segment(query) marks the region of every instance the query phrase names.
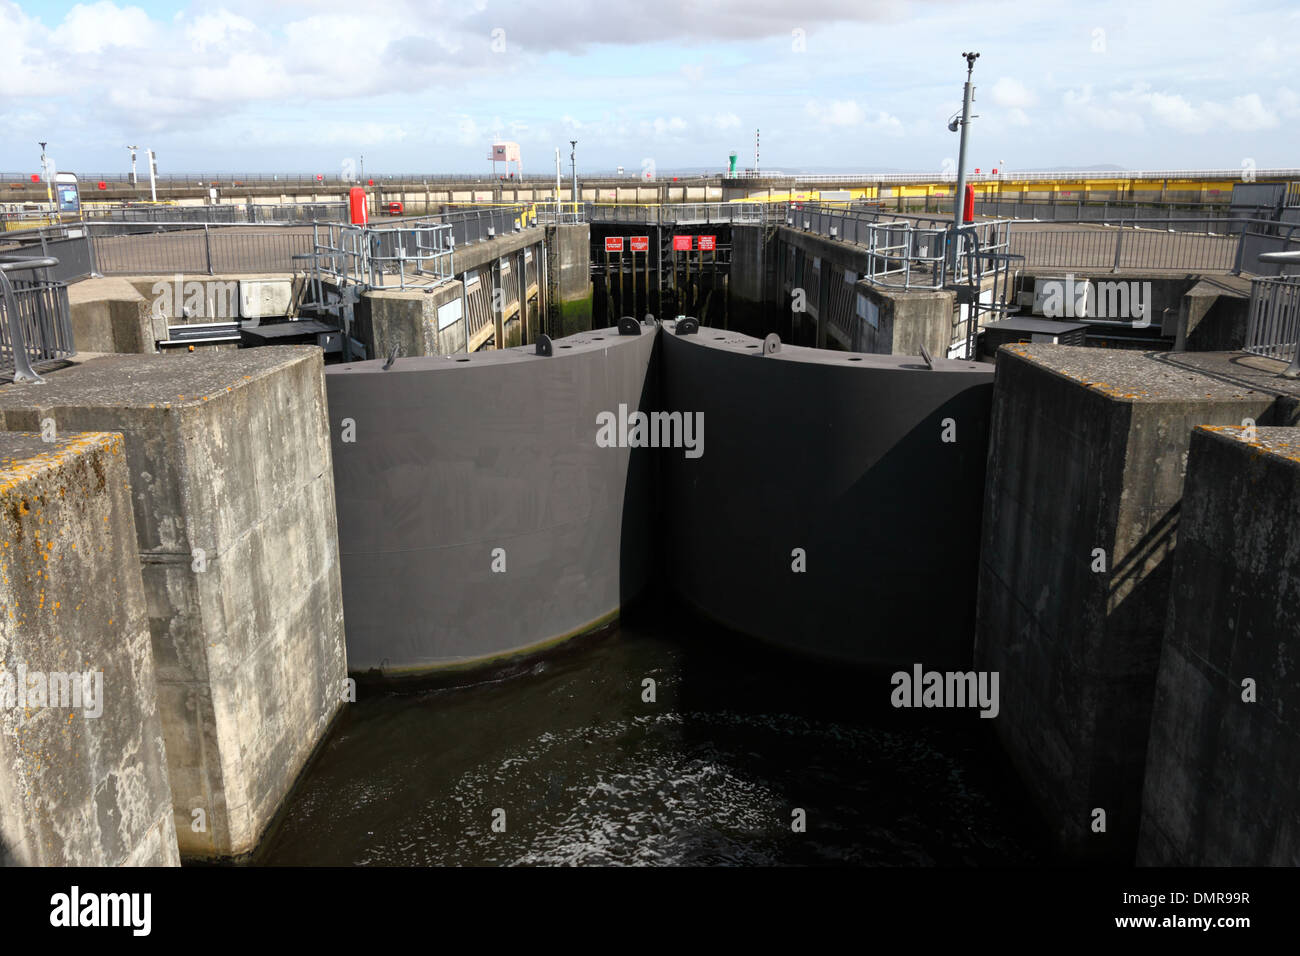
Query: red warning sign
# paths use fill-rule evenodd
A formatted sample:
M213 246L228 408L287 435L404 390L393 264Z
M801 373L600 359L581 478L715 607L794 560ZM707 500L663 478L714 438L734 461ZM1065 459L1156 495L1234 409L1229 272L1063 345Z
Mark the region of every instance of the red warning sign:
M678 236L673 236L673 251L690 251L692 248L692 237L688 235L680 235Z
M700 251L716 251L716 236L712 235L702 235L698 237L698 247Z
M629 238L630 251L635 252L648 252L649 240L648 236L634 236Z
M605 237L605 252L617 252L621 253L623 251L624 241L622 237Z

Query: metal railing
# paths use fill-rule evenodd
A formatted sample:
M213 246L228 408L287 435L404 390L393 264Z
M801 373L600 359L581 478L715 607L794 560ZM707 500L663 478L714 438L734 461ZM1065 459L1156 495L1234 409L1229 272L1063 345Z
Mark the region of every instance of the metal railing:
M1240 236L1146 228L1133 224L1118 224L1111 228L1028 228L1018 223L1011 236L1011 251L1023 256L1027 268L1065 268L1119 271L1131 270L1180 271L1204 273L1230 273L1236 270L1239 259Z
M326 221L341 222L346 220L349 206L342 202L323 202L319 203L238 203L198 206L98 204L87 203L82 207L85 220L94 221L161 223L234 223L245 224Z
M1260 277L1252 280L1247 334L1244 350L1251 353L1295 364L1300 355L1296 347L1300 340L1300 276Z
M1011 222L1005 220L984 220L963 226L960 238L960 251L954 267L948 256L952 223L933 217L894 217L875 206L864 203L791 203L780 207L787 226L867 247L868 267L861 277L875 285L906 290L937 290L950 283L981 283L1010 251Z
M451 277L454 245L451 225L444 223L422 223L382 228L317 223L313 228L311 254L300 256L300 260L311 260L314 302L325 298L320 287L321 280L327 278L338 287L361 285L371 288L391 287L394 277L398 288L406 289L408 280L419 278L440 280Z
M1184 220L1181 229L1169 228L1164 220L1116 220L1111 224L1071 222L1051 225L1020 220L978 220L969 227L978 232L978 248L986 255L1010 255L1021 268L1113 271L1177 271L1236 274L1246 271L1259 253L1300 248L1300 224L1237 217ZM903 288L941 288L943 276L936 270L936 249L941 249L951 226L947 220L926 216L904 217L878 209L810 203L792 203L783 207L786 225L865 246L884 256L885 264L874 272L883 285L901 273ZM962 283L969 280L959 272L947 278ZM1269 267L1254 267L1255 272L1267 272ZM969 258L965 246L961 256Z
M48 270L59 265L56 258L9 255L0 255L0 374L7 374L15 382L43 382L38 369L76 354L72 333L66 283L49 278Z
M120 223L94 222L86 224L98 273L109 275L293 273L320 246L339 254L335 241L317 242L320 228L332 228L337 239L344 229L358 228L338 223ZM391 274L399 276L443 268L433 264L453 250L523 228L531 222L531 205L508 205L456 211L408 219L397 219L365 229L375 244L364 253L375 258L376 278ZM352 274L368 275L368 268Z
M974 211L976 215L1023 220L1082 223L1089 222L1109 224L1121 221L1143 221L1162 224L1167 228L1194 227L1207 222L1229 220L1233 215L1225 204L1141 201L1086 201L983 199L976 198ZM942 200L934 204L936 212L951 212L952 200Z
M1240 179L1243 170L1239 167L1227 169L1106 170L1054 171L1000 171L998 175L987 173L967 173L967 183L988 182L1080 181L1181 180ZM854 173L850 174L784 175L777 173L738 174L735 178L792 178L799 183L895 183L900 184L954 182L952 174L935 171L912 173ZM1271 168L1254 170L1255 179L1300 179L1300 168Z
M293 226L262 224L132 224L88 223L85 227L90 237L98 270L102 275L218 274L291 273L294 269L294 257L312 250L312 225Z
M775 215L774 204L753 202L680 203L656 204L582 201L578 203L568 202L555 203L539 202L536 206L536 220L540 224L589 223L626 223L650 225L761 223Z
M96 274L97 270L91 240L82 227L57 225L0 234L0 254L48 257L56 259L58 264L45 270L46 277L65 282L70 282Z

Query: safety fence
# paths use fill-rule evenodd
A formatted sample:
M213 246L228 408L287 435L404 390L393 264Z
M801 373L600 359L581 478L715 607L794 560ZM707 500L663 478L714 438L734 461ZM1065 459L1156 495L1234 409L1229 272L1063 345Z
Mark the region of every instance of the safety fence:
M389 228L377 228L347 225L317 224L312 227L311 250L296 257L312 270L314 285L326 278L337 287L357 285L373 288L395 287L405 289L409 280L449 278L453 274L452 261L454 246L451 224L442 223L421 223Z
M51 279L63 282L70 282L93 275L97 272L91 240L84 229L59 227L55 226L0 234L0 255L51 258L58 260L55 264L44 268L43 273Z
M1116 223L1121 220L1144 220L1152 226L1160 225L1166 228L1193 228L1232 219L1232 213L1225 205L1186 203L1087 201L982 200L977 198L974 204L975 215L1035 221ZM934 204L934 211L951 213L952 201L940 201Z
M530 226L530 206L510 205L455 211L362 228L338 223L285 224L169 223L120 223L92 222L84 225L95 270L102 275L290 273L299 269L321 247L330 254L332 262L345 255L363 256L372 263L364 269L353 269L354 274L368 275L372 265L381 286L382 276L446 272L452 251ZM352 248L352 235L363 236L363 248Z
M244 224L323 221L343 222L348 216L347 204L340 202L314 203L219 204L201 206L84 204L82 213L85 219L95 221L162 223L181 223Z
M1297 350L1300 343L1300 276L1258 277L1252 280L1247 335L1244 347L1245 351L1271 358L1289 362L1294 366L1300 357Z
M784 204L778 207L779 221L790 227L867 247L867 268L861 277L876 285L907 290L935 290L949 283L977 283L1005 266L1005 258L1010 252L1010 222L1003 220L984 220L966 225L961 232L959 254L954 262L949 245L951 222L930 216L901 217L888 213L874 204L858 202L832 203L809 202Z
M775 218L779 211L776 204L752 202L718 203L673 203L667 204L584 202L539 203L535 206L537 222L543 224L557 224L583 222L602 224L607 223L629 223L650 225L761 223Z
M59 265L58 260L50 257L3 254L0 258L0 375L16 381L40 381L39 370L75 354L71 326L67 284L50 276L49 270Z

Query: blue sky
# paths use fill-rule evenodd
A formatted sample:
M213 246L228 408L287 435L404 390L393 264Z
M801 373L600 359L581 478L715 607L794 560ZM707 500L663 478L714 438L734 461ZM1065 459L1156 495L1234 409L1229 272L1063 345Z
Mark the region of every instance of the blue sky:
M35 172L42 139L61 168L87 174L128 169L127 143L155 148L161 171L297 171L336 174L349 160L377 173L486 171L488 147L495 136L520 142L525 171L553 170L553 149L577 138L580 170L722 168L732 149L750 167L758 127L763 169L880 168L939 171L956 155L957 139L944 125L960 104L964 49L980 50L970 166L1029 169L1114 163L1134 169L1300 165L1300 7L1282 3L984 2L884 0L663 0L653 3L600 0L222 0L218 2L0 2L0 172Z

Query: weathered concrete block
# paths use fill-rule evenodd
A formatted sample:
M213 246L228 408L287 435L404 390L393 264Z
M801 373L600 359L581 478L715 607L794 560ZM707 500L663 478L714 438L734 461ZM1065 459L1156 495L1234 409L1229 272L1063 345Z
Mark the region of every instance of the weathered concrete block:
M365 292L357 310L356 334L375 358L386 358L395 346L402 357L429 355L443 354L464 346L464 321L463 288L460 280L450 280L429 289L392 290L382 289ZM448 318L458 300L462 302L459 319Z
M268 317L281 317L289 315L293 300L293 284L290 278L275 278L239 279L239 315L245 319L258 319Z
M1259 428L1253 438L1243 428L1199 429L1193 431L1148 750L1138 861L1142 864L1208 866L1251 865L1300 866L1300 685L1294 673L1300 654L1300 428Z
M865 306L871 318L862 320L860 327L862 351L899 355L919 355L922 345L934 356L946 357L953 338L954 293L950 291L886 290L861 280L856 284L856 293L866 299Z
M998 354L985 498L976 637L976 667L1000 672L1003 701L996 729L1067 854L1132 861L1136 839L1146 743L1190 433L1197 424L1237 424L1248 417L1264 423L1274 411L1275 396L1187 369L1167 366L1148 353L1041 345L1003 347ZM1106 833L1093 832L1093 811L1106 811Z
M121 435L100 433L78 434L47 443L35 434L0 433L0 864L98 866L179 864L143 585L138 566L127 463Z
M1240 349L1245 343L1248 329L1250 292L1249 281L1241 277L1224 276L1200 279L1185 295L1178 309L1176 332L1175 351L1215 351Z
M68 290L73 339L78 350L83 352L150 353L156 351L156 342L166 334L165 321L160 325L154 321L150 302L128 281L118 278L83 279L68 286Z
M101 359L52 375L43 386L12 386L0 391L0 427L30 430L48 416L63 430L115 427L124 434L134 499L137 543L146 589L181 854L233 856L251 850L340 706L340 689L346 674L335 511L320 350L309 347L279 347L192 355ZM202 810L207 830L195 832L196 810Z

